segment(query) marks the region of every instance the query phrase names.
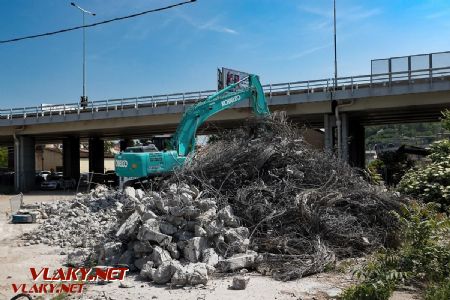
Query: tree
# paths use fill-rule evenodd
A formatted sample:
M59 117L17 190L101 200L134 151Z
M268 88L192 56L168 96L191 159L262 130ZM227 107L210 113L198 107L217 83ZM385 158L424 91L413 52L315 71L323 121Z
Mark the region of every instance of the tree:
M444 210L450 206L450 140L444 139L436 142L431 145L431 153L429 156L431 163L425 166L407 172L400 182L399 187L400 191L418 198L426 202L437 202L443 205ZM443 128L450 131L450 111L446 110L443 114L442 123Z
M8 165L8 148L6 147L0 147L0 167L7 167Z

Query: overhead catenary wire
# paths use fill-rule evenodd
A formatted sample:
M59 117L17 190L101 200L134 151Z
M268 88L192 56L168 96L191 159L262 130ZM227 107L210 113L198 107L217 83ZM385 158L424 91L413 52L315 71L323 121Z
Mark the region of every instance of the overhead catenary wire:
M21 41L21 40L32 39L41 37L54 35L76 30L84 28L93 27L113 22L122 20L136 17L151 13L158 12L170 9L192 3L197 0L189 0L187 1L181 2L163 7L158 8L144 11L137 13L121 17L118 17L90 24L63 29L51 32L27 36L20 37L6 40L0 40L0 44L2 44Z

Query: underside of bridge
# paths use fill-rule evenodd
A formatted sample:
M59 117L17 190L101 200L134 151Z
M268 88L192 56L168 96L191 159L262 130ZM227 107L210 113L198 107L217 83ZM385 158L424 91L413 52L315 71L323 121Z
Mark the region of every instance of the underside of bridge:
M121 140L121 150L125 149L130 140L137 138L146 139L154 135L174 133L182 114L166 114L161 116L139 116L131 118L120 118L108 120L99 120L72 122L57 124L42 124L12 128L10 135L6 134L0 136L0 144L13 147L14 156L10 155L10 163L14 163L14 168L16 172L15 183L17 190L24 191L33 187L35 173L34 166L34 151L36 144L57 143L63 143L63 168L64 176L78 178L80 173L80 141L89 141L89 171L96 173L103 173L104 140L111 139ZM353 101L340 102L345 106L340 111L341 129L341 158L356 167L364 167L365 151L364 126L386 124L424 122L438 122L443 109L448 107L448 103L437 103L426 105L415 105L417 100L412 101L413 105L383 108L361 106L358 101L367 101L354 99L358 105L350 105ZM324 144L326 149L337 152L337 146L338 142L335 115L331 113L331 106L328 101L309 105L294 104L275 106L271 106L272 111L285 111L289 119L297 125L317 129L324 128ZM223 112L212 118L199 129L198 134L211 134L222 130L235 128L244 125L252 115L251 111L247 108L239 108ZM17 134L14 142L14 134Z

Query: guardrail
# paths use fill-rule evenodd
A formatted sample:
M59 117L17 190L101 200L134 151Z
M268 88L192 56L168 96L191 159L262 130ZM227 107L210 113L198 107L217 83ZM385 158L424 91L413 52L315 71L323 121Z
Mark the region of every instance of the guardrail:
M275 96L305 93L325 93L330 92L342 90L349 90L353 91L362 88L381 87L379 86L390 87L396 85L413 84L417 82L432 84L434 80L450 79L450 67L439 68L412 70L408 71L356 76L344 77L337 78L336 86L333 78L316 80L291 82L286 83L270 84L263 85L264 91L269 98ZM49 105L44 105L32 107L14 108L0 110L0 120L4 119L9 120L15 118L24 118L33 117L38 118L48 116L87 113L93 113L101 111L114 111L128 109L138 109L141 107L154 107L178 105L183 105L195 103L213 94L217 90L208 90L204 91L148 96L102 100L88 102L87 106L82 106L79 102L63 104Z

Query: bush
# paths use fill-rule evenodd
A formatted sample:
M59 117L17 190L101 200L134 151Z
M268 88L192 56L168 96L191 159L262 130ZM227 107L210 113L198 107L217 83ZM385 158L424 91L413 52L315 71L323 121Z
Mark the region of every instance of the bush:
M413 203L408 206L404 206L401 214L394 213L401 224L401 245L396 249L384 249L375 254L363 268L355 272L358 278L362 279L361 283L344 291L340 298L345 300L368 299L388 299L397 285L401 282L409 282L413 280L423 280L431 284L441 282L450 275L450 243L445 239L450 231L450 219L444 214L437 213L436 204L426 204ZM436 293L445 292L445 288L436 288Z
M443 210L450 206L450 140L442 140L436 142L431 145L431 153L428 157L432 160L430 164L417 169L414 169L405 174L400 182L398 187L399 191L413 196L425 202L435 202L439 203L443 206ZM442 126L450 131L450 111L445 111L443 114Z
M427 290L425 296L425 300L435 300L450 299L450 278L447 278L447 279L443 281L438 284L430 286Z

